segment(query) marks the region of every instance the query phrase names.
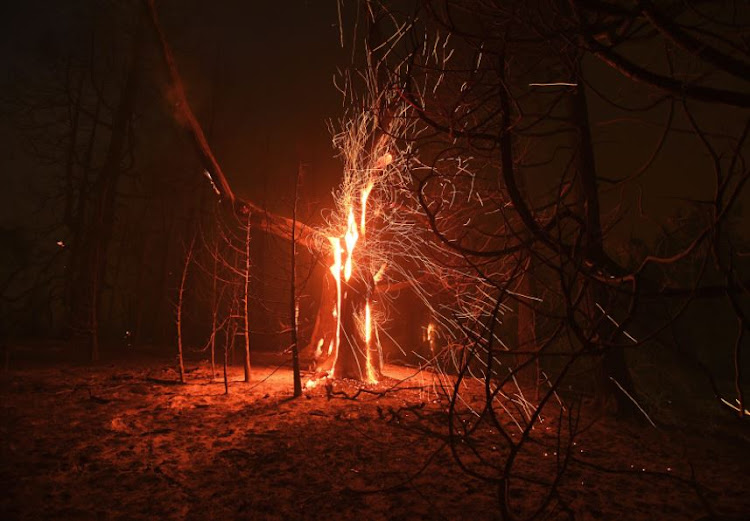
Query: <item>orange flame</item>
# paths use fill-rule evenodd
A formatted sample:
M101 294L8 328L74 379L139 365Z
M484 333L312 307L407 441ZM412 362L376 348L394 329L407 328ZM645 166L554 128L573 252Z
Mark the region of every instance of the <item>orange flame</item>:
M342 283L341 274L343 270L344 280L348 282L352 276L354 259L354 251L361 234L365 236L367 201L375 183L371 181L361 192L361 213L359 227L359 233L353 206L349 207L346 232L343 237L346 253L345 259L340 237L327 237L331 243L334 263L329 268L336 282L337 298L333 314L336 318L336 329L335 344L333 340L329 346L329 354L335 349L333 364L329 376L333 377L340 346L341 332ZM372 359L371 347L373 326L369 298L366 302L365 313L364 336L366 347L366 373L367 381L371 383L377 383L376 373ZM379 278L382 274L385 264L375 277ZM391 162L386 158L385 164Z
M357 231L353 208L350 208L347 229L344 239L346 244L347 256L344 268L344 277L347 282L350 278L352 273L353 261L353 254L354 248L358 240L359 236Z
M368 346L369 346L371 339L371 315L369 299L366 304L365 315L365 340Z
M335 366L335 362L338 355L338 350L340 343L341 315L341 280L342 258L342 250L340 240L338 237L329 237L329 240L332 246L334 259L334 264L330 266L330 270L333 275L336 282L337 292L337 298L336 307L334 311L337 321L335 344L335 349L336 353L330 374L332 377Z
M380 157L377 161L376 166L376 168L382 169L386 167L392 163L393 159L393 157L391 153L387 152L385 154Z

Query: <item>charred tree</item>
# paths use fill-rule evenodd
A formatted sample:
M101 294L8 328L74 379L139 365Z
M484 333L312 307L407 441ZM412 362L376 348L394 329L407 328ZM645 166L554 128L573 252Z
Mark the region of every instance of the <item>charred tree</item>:
M324 372L332 369L333 354L336 342L337 322L337 291L335 281L326 272L322 285L318 303L316 316L309 343L306 350L313 354L313 368L318 372Z
M372 283L368 283L365 277L355 275L348 281L342 281L342 287L340 331L340 338L338 351L333 367L333 374L338 378L349 378L368 382L371 378L378 379L380 371L379 364L373 359L370 350L370 343L366 337L365 325L368 301L371 293ZM368 371L374 371L375 373L368 375Z

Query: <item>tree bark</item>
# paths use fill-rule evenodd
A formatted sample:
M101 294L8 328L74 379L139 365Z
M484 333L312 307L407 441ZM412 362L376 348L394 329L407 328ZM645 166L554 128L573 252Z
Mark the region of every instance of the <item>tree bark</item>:
M251 212L248 210L246 219L245 252L244 260L245 264L243 272L244 278L243 312L244 328L244 358L243 362L244 374L244 382L250 382L250 373L251 369L250 360L250 341L249 318L249 302L250 280L250 250L251 228Z
M184 295L188 269L191 261L195 240L195 235L194 235L188 248L186 254L180 282L177 305L176 316L177 341L178 347L178 364L180 379L180 383L185 383L185 374L183 354L182 321L184 302Z
M293 378L293 392L295 397L301 396L302 392L298 347L297 314L296 279L296 233L298 192L302 167L301 163L296 175L294 192L293 207L293 221L291 243L290 290L290 305L291 343Z
M219 305L219 301L217 293L218 267L218 238L217 238L214 245L213 260L212 285L212 291L211 295L212 303L212 319L210 343L211 357L211 380L213 381L216 375L215 360L215 354L217 327L217 321Z
M637 395L627 363L623 346L617 344L617 338L612 338L614 331L609 320L601 316L596 304L606 307L609 300L606 287L590 280L586 306L586 312L592 324L597 324L598 329L594 336L601 343L614 340L615 346L604 346L598 369L597 390L597 400L603 404L612 399L615 401L618 416L633 416L638 413L636 403ZM605 258L601 221L596 170L585 89L582 81L572 94L571 105L571 120L577 132L577 166L585 227L584 235L586 258L593 260Z
M526 302L519 302L517 306L517 349L529 353L537 350L536 321L536 316L534 308ZM523 391L531 390L534 401L538 399L539 365L538 355L533 354L516 354L516 367L521 367L517 372L518 381ZM526 266L523 271L519 285L515 291L521 294L535 296L536 292L532 279L532 271L533 259L530 255L526 260Z

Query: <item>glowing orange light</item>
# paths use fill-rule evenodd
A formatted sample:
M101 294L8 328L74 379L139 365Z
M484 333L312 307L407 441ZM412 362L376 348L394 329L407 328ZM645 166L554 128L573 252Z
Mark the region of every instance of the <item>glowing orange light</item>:
M341 278L342 256L342 250L340 240L338 237L328 237L332 247L334 260L334 264L330 268L336 282L337 292L337 301L335 311L337 322L335 344L336 358L338 355L338 348L340 344L341 314ZM331 376L333 376L335 365L335 358L331 371Z
M333 260L330 270L336 283L336 304L332 312L336 320L336 331L335 340L331 341L328 347L328 354L334 357L329 376L333 377L341 343L342 311L342 271L344 281L348 282L352 275L354 267L354 251L360 237L365 235L367 204L368 198L374 187L374 182L370 181L361 193L361 213L358 228L353 205L349 207L347 219L347 226L343 237L328 237L332 248ZM377 383L376 371L372 359L371 349L373 326L369 299L367 299L365 309L364 331L360 333L364 335L366 356L366 380L371 383ZM392 159L389 154L378 161L384 165L389 164ZM375 275L375 281L379 280L385 267L385 263ZM322 338L317 347L316 354L321 350L323 342ZM310 384L309 389L315 384ZM342 248L342 238L344 243Z
M380 157L377 162L376 165L377 168L382 169L391 164L393 160L393 156L389 153L386 153Z
M372 332L372 320L369 299L366 303L365 312L365 330L366 352L366 361L367 381L370 383L376 383L378 382L372 360L371 342Z
M322 337L318 342L316 347L315 354L314 353L315 358L319 358L322 354L322 347L324 343L324 339Z
M365 340L369 347L371 339L371 317L370 304L367 300L365 311Z
M347 282L350 278L352 273L353 261L353 252L359 236L357 231L353 208L350 208L348 220L347 230L344 238L345 240L347 255L346 261L344 267L344 277Z
M387 264L383 263L379 269L375 274L373 277L374 282L377 283L381 280L384 274Z
M427 327L426 334L426 339L428 342L432 342L435 338L435 327L433 323L429 323Z
M370 193L373 188L374 184L371 180L370 182L362 192L361 197L361 217L360 230L363 235L365 234L366 210L367 201Z

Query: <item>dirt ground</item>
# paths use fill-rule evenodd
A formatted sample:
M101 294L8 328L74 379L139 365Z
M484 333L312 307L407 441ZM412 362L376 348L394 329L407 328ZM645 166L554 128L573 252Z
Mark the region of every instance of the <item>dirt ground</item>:
M387 385L373 386L353 399L358 387L351 382L336 382L328 391L322 384L298 399L291 399L291 372L283 367L254 367L251 384L241 382L241 368L231 368L230 394L226 396L220 378L213 383L207 363L190 364L187 385L173 384L177 376L165 361L128 361L95 365L63 365L14 369L1 374L0 516L1 520L191 520L234 519L285 520L304 519L411 520L418 519L479 520L499 519L497 485L467 474L459 468L445 439L445 404L431 392L431 375L396 366L386 367ZM745 519L750 510L750 453L747 437L619 423L612 419L599 421L576 437L573 457L559 486L559 501L545 512L546 519L691 520L706 515L706 506L731 519ZM512 507L529 515L543 498L531 481L515 483L511 488ZM542 471L557 457L554 444L539 443L518 461L521 470ZM504 462L503 449L490 431L484 435L482 448ZM691 464L699 487L691 485Z

